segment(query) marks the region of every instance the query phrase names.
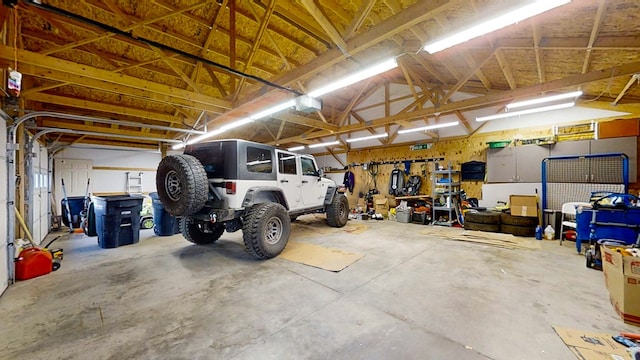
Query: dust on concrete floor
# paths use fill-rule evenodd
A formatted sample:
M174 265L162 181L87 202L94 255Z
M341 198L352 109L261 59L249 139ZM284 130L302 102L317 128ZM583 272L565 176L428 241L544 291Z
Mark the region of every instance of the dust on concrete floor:
M225 233L217 243L206 246L193 246L180 236L155 237L152 230L142 230L140 243L113 249L100 249L95 239L79 234L66 235L55 243L66 250L60 271L11 286L0 299L0 358L5 359L451 359L573 359L573 355L554 332L553 325L600 332L638 331L620 321L609 303L602 272L585 268L584 257L577 255L573 243L542 242L542 250L510 250L470 243L444 240L420 233L426 226L385 221L350 221L348 228L326 230L321 217L310 215L293 224L292 239L363 254L363 258L338 274L277 258L258 262L243 251L241 232Z

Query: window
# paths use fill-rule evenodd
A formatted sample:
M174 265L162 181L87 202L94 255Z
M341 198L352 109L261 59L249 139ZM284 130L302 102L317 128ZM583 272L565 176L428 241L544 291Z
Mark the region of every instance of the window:
M301 157L302 171L304 176L305 175L317 176L317 170L315 165L312 159L311 158Z
M284 174L290 174L294 175L297 174L296 163L296 156L294 155L282 153L278 153L279 169L279 173Z
M247 149L247 171L251 172L264 173L271 173L273 169L271 150L265 149L248 146Z

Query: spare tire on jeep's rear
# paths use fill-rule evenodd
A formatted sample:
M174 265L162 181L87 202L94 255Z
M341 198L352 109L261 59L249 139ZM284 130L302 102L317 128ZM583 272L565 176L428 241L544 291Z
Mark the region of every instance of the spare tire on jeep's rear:
M156 183L158 195L166 211L174 216L184 216L189 215L198 211L203 207L208 197L208 180L204 168L198 159L190 155L181 154L179 155L169 155L162 159L158 167L156 177Z

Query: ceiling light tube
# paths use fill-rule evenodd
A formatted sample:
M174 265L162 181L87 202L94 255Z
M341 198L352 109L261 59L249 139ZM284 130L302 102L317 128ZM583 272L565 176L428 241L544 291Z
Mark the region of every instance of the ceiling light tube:
M340 143L339 141L334 141L330 142L320 143L308 145L308 148L315 148L319 147L336 145Z
M259 112L255 114L248 116L253 120L257 120L268 116L292 107L296 105L295 99L292 99Z
M312 91L307 94L309 97L317 98L340 88L343 88L363 80L385 72L398 66L396 59L393 58L343 78L339 80Z
M569 103L564 103L536 108L524 110L513 112L509 112L493 115L481 117L477 117L475 120L479 122L484 121L493 120L512 117L529 114L535 113L555 110L573 107L575 104L575 102L567 102Z
M511 109L535 105L543 103L550 102L567 99L574 98L581 96L583 94L582 90L573 92L555 95L534 99L517 102L511 103L506 106L507 109Z
M212 137L218 135L227 131L247 124L253 122L253 119L249 118L243 118L243 119L224 125L217 129L196 137L186 142L186 145L190 145Z
M423 47L428 53L433 54L475 38L492 32L535 16L552 9L571 2L571 0L535 0L533 2L498 16L466 29L458 32L439 40L427 44Z
M291 152L302 150L306 147L304 146L295 146L297 147L293 147L286 149L289 151L293 151Z
M374 135L357 138L346 139L346 142L350 143L353 142L368 140L374 139L383 138L388 136L388 133L384 133L382 134L376 134Z
M398 134L403 134L413 132L424 131L455 126L456 126L460 123L457 121L454 122L444 123L415 128L408 129L398 130Z

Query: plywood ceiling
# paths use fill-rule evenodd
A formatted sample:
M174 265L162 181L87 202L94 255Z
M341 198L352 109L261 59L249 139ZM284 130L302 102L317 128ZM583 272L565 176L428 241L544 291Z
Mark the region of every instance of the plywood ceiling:
M566 6L434 55L421 51L421 44L513 3L506 0L296 0L47 0L42 8L23 0L16 9L1 8L4 45L0 47L2 67L16 66L24 75L22 96L16 110L25 111L42 110L118 120L107 123L40 116L31 127L76 130L77 134L51 132L43 137L49 146L83 143L154 148L168 140L184 140L186 130L211 130L273 104L389 56L397 56L399 68L324 96L322 112L304 113L288 110L223 135L288 147L337 138L344 142L335 150L344 152L350 146L343 140L355 134L389 132L391 137L378 141L381 146L399 141L397 129L438 122L446 116L460 120L459 132L470 136L481 125L473 120L478 112L494 113L511 100L552 92L582 90L586 93L579 101L585 106L640 114L640 85L631 78L640 71L640 2L636 0L574 0ZM427 141L440 135L429 131L422 136ZM610 105L618 97L617 106Z

